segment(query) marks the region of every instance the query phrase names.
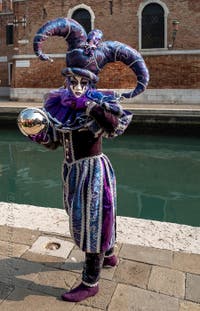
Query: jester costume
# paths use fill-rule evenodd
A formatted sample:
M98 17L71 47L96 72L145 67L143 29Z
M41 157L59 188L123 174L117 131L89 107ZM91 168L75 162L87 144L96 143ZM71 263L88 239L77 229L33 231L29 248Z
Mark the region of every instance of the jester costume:
M34 51L41 60L49 60L49 57L42 53L41 47L42 43L49 36L55 35L64 37L68 44L68 50L66 56L67 68L63 69L62 73L66 78L67 87L51 91L45 98L43 109L49 120L49 126L48 131L30 136L31 140L41 144L50 149L55 149L59 146L63 146L64 158L62 168L63 190L63 203L69 217L70 231L75 244L85 253L85 262L82 275L82 281L79 286L62 295L62 300L73 301L80 301L98 292L98 282L102 265L115 266L117 263L117 258L113 253L116 236L116 183L114 171L109 160L106 155L102 153L102 137L112 138L122 134L130 123L133 115L128 111L122 109L120 101L123 97L128 98L133 97L143 92L148 83L149 77L147 68L142 57L137 51L126 45L116 41L108 41L102 42L102 31L94 30L87 35L82 26L72 19L60 18L49 22L40 28L34 38ZM98 74L107 62L121 61L132 69L137 78L137 87L127 93L117 94L112 91L101 91L94 89L98 79Z
M115 236L116 185L114 172L107 156L102 153L102 137L113 137L118 135L123 132L128 125L132 117L131 113L123 111L116 101L111 103L108 102L110 96L105 96L106 104L106 109L101 103L97 103L88 98L92 98L95 94L100 95L95 91L90 91L79 98L74 97L68 89L60 89L49 94L44 105L44 110L47 114L51 124L43 142L46 147L54 149L60 145L63 145L64 157L62 170L63 184L63 203L69 217L71 235L79 248L85 252L92 253L98 253L107 251L114 246Z

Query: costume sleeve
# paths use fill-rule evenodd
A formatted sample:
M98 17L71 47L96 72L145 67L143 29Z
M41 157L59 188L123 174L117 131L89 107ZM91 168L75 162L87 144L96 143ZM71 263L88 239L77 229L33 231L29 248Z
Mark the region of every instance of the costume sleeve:
M93 97L94 101L88 103L88 107L86 113L94 119L102 130L103 136L109 138L117 136L122 134L126 129L130 123L132 119L132 113L128 111L123 109L116 98L112 96L102 96L100 99L96 96L102 93L97 91L95 93L95 97L90 93L89 95L91 99Z
M98 105L96 105L92 107L89 114L91 116L95 119L102 129L103 129L107 132L112 132L117 127L119 122L118 117L107 111L100 106Z
M39 133L40 134L34 135L29 135L29 138L33 141L44 146L45 147L53 150L57 148L58 146L62 145L60 135L58 131L56 131L55 127L52 121L49 119L49 126L47 131ZM60 107L61 97L62 91L61 89L57 89L51 91L44 96L44 105L42 109L49 118L48 112L54 109L58 110Z
M32 141L42 145L47 148L50 149L54 150L55 149L59 146L61 145L61 144L58 133L56 133L56 132L52 126L49 126L48 131L46 132L42 132L36 135L30 135L28 136L31 141L32 139Z

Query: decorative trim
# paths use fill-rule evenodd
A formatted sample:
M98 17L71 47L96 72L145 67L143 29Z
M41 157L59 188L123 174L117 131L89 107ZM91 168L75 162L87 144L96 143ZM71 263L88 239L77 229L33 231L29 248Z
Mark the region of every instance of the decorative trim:
M95 287L99 284L98 283L97 281L95 284L88 283L82 280L82 283L87 286L90 287Z
M18 43L21 44L28 44L29 42L29 40L25 39L21 40L18 40Z
M7 15L13 15L13 12L0 12L0 16Z
M16 67L28 67L26 68L30 67L30 60L17 60L16 63Z
M22 54L20 55L13 55L12 58L13 60L18 59L34 59L39 58L36 55L32 54ZM66 58L66 54L62 53L63 54L59 53L56 53L58 54L48 54L50 57L55 58L64 58L64 59Z
M81 227L80 244L80 249L82 250L84 246L85 229L86 231L85 225L86 221L85 208L82 208L81 210L82 214L81 223ZM76 190L80 181L80 165L76 165L77 170L76 179ZM84 187L81 187L81 198L82 206L85 206L86 201L85 203ZM83 165L83 169L85 169L87 167L84 162ZM83 173L82 176L83 178ZM84 172L85 174L85 171Z
M142 55L147 55L152 56L157 55L155 56L170 55L198 55L200 54L200 50L176 50L160 49L143 49L140 51Z
M96 102L92 102L88 101L86 104L87 106L86 111L86 115L89 116L90 114L91 109L98 104Z
M91 159L91 162L90 159L86 165L92 168L88 170L89 175L88 178L88 185L86 202L86 215L85 219L86 241L86 246L87 252L91 252L91 247L90 228L90 224L91 206L92 197L91 193L92 185L93 180L92 179L94 163L94 160ZM96 252L98 253L98 249ZM100 208L99 209L100 211Z
M100 160L99 162L100 168L99 177L101 181L100 186L101 188L99 192L99 197L100 195L99 202L100 206L99 207L99 214L98 225L97 242L97 252L100 252L101 250L101 237L102 233L103 215L103 183L104 169L103 165L102 160L105 159L104 153L103 156L98 159ZM105 162L104 160L104 164L107 164L106 160ZM109 170L106 172L109 173Z
M199 55L200 53L200 49L192 50L177 50L159 49L143 49L139 52L143 55L183 55ZM32 54L23 54L19 55L13 55L12 59L14 60L21 59L28 59L26 60L32 59L36 59L37 57L36 55ZM47 54L52 58L61 58L65 59L66 58L66 54L56 53L58 54Z

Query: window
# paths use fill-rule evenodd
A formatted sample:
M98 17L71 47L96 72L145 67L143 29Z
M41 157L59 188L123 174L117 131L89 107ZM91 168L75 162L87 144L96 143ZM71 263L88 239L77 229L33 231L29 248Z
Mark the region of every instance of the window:
M139 6L137 14L138 18L139 26L139 49L154 49L167 48L167 21L169 12L168 8L165 3L161 0L144 0Z
M12 76L13 64L9 62L8 65L8 84L11 85L12 80Z
M10 24L6 26L6 44L9 45L13 44L13 25Z
M75 10L72 15L72 19L76 20L79 23L83 26L87 34L88 33L91 31L91 17L89 12L85 9L80 8L80 9Z
M142 12L142 48L163 48L164 46L164 11L162 7L158 4L156 3L153 3L146 5Z
M12 12L13 8L13 0L10 0L10 9Z
M6 12L10 10L11 12L13 9L13 0L7 1L0 0L0 13L4 11L3 10ZM3 7L3 1L4 3L4 10Z

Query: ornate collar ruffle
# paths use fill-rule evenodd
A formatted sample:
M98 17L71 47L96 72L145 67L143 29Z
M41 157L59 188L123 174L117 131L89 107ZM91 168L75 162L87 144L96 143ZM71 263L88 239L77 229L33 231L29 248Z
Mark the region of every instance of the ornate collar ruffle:
M92 122L92 118L86 115L86 104L85 104L88 100L85 95L79 98L73 97L67 89L59 89L51 91L46 97L45 100L44 109L48 116L50 120L58 130L59 129L63 131L80 129L81 128L86 127Z

